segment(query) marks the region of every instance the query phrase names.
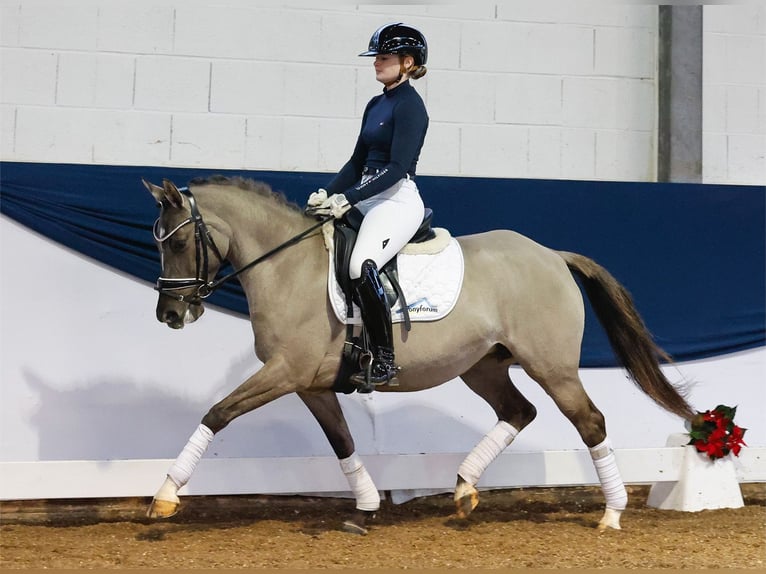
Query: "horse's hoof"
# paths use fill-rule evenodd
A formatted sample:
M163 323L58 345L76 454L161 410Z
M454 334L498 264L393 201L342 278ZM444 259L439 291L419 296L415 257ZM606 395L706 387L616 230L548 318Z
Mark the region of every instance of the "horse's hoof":
M455 501L456 505L456 511L458 518L464 519L468 517L476 507L479 501L478 493L474 492L463 496Z
M350 518L343 522L341 529L345 532L353 534L362 535L368 534L368 529L366 528L367 518L375 518L375 513L367 511L358 511Z
M342 531L347 533L360 535L364 535L368 534L368 530L363 526L358 524L352 520L346 520L342 525Z
M160 518L169 518L173 516L177 513L180 506L180 502L176 501L161 500L156 498L154 498L147 511L146 516L153 519Z
M603 532L609 529L621 530L620 522L621 511L607 508L604 515L600 521L597 528L598 528L599 532Z
M455 491L454 498L456 506L456 513L459 518L467 518L479 503L479 494L475 487L467 483L461 478L459 478Z

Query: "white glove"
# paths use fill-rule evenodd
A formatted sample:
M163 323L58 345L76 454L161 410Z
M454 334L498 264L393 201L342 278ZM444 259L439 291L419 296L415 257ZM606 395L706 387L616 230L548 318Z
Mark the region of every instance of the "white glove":
M313 208L318 207L324 203L328 197L327 192L324 188L320 188L315 192L311 193L309 197L307 202L307 206Z
M315 209L314 213L320 215L328 215L330 214L337 219L342 217L351 207L344 194L334 194L325 200L320 206Z

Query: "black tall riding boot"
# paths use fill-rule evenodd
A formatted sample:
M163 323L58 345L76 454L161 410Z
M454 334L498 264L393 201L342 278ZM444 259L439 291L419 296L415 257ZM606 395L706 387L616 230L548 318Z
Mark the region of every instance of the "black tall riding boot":
M351 377L351 381L360 386L360 392L370 392L373 386L392 382L398 369L394 364L393 333L389 304L379 277L376 265L372 260L366 260L362 266L362 274L359 280L355 281L354 288L361 312L363 322L370 341L370 349L373 354L372 364Z

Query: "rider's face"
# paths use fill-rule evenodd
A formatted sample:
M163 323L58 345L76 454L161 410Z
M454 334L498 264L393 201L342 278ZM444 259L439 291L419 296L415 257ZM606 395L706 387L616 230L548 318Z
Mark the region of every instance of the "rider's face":
M376 76L376 80L389 87L394 84L399 80L400 72L400 56L396 54L382 54L375 56L374 65ZM412 56L404 56L404 62L405 68L413 64L407 61L412 60Z

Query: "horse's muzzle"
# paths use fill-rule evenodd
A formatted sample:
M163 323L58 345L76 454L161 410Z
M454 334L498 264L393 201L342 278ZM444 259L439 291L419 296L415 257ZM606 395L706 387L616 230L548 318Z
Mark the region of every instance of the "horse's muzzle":
M173 329L181 329L187 324L195 322L204 312L204 307L200 304L188 304L183 308L179 309L174 306L166 306L160 301L157 308L157 320L166 324Z

